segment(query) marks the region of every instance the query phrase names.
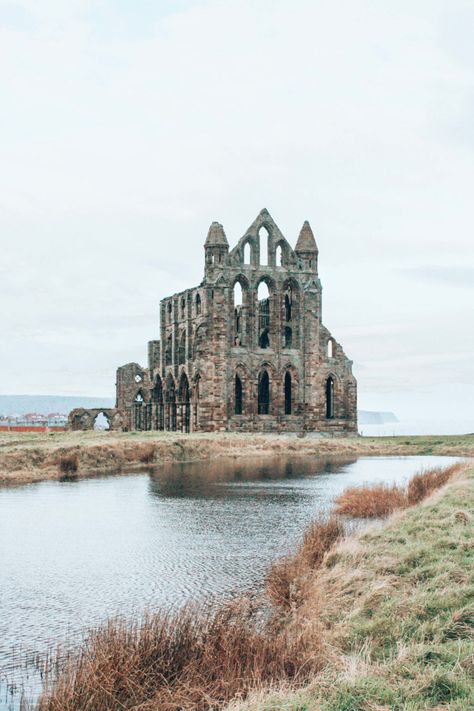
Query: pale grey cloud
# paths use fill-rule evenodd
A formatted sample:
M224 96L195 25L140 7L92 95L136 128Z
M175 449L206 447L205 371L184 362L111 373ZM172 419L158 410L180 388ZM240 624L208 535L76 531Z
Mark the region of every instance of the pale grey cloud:
M472 4L462 0L366 1L251 0L168 2L89 0L0 1L0 233L1 249L0 272L0 392L112 394L115 366L128 360L145 360L147 339L157 337L158 299L202 280L204 236L212 219L222 221L233 244L264 205L293 244L304 219L310 219L320 245L325 319L358 367L361 405L391 409L396 393L410 391L414 408L432 407L425 388L438 389L440 401L446 402L445 383L472 383L472 257L474 165L472 159L473 75Z
M451 286L474 289L474 266L450 265L442 265L438 266L433 266L406 268L401 270L407 277L418 280L425 280L432 281Z

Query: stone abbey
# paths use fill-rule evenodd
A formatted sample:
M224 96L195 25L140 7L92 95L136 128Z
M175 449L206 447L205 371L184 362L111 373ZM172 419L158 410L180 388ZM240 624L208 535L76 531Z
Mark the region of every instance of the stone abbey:
M186 432L238 431L243 432L315 432L341 434L357 432L357 387L350 360L322 322L322 289L318 274L318 249L309 222L304 222L294 250L264 208L232 250L223 228L218 222L212 222L205 244L205 272L200 285L162 300L160 306L161 339L148 343L148 368L132 362L117 369L116 408L108 410L73 410L68 422L72 429L91 429L99 412L103 412L111 428L117 430L162 430Z

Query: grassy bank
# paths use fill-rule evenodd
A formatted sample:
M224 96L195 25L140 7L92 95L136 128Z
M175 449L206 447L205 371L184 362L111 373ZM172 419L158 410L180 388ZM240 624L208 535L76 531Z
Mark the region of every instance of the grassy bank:
M188 608L169 617L157 614L134 626L114 621L92 635L81 651L64 667L53 687L40 699L40 711L178 711L207 711L226 708L233 711L268 711L275 708L290 711L343 711L395 709L472 709L474 702L474 523L474 466L457 464L442 475L438 469L411 480L400 505L384 526L347 538L340 519L333 516L309 526L296 553L270 568L264 595L260 599L243 598L204 613ZM371 498L369 488L362 499ZM369 506L360 515L368 516Z
M303 438L273 435L229 434L230 433L184 435L173 433L56 432L52 433L0 433L0 485L19 484L58 478L62 476L84 477L113 472L128 471L167 462L214 459L225 456L236 457L247 456L296 455L324 456L333 454L342 456L395 455L447 455L474 456L474 435L454 436L368 438L364 437L338 438L334 439L310 436Z
M309 619L319 619L324 630L324 641L328 663L303 689L273 691L262 689L244 703L231 703L226 711L351 711L445 709L468 711L474 707L474 467L467 468L424 503L393 515L384 527L343 541L326 556L324 567L308 584L297 616Z

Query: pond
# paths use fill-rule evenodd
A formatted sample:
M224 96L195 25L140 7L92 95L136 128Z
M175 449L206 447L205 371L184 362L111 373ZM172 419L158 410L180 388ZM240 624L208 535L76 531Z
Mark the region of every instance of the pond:
M150 473L88 479L67 483L51 482L0 490L0 709L18 709L18 694L9 695L7 681L30 694L37 690L37 679L25 673L25 662L60 641L74 642L90 627L117 613L133 618L146 610L179 605L188 601L235 595L240 590L259 588L269 563L293 549L307 524L321 512L327 511L335 497L350 484L369 482L402 482L422 468L451 463L456 458L440 457L362 458L353 460L302 458L234 459L163 466Z

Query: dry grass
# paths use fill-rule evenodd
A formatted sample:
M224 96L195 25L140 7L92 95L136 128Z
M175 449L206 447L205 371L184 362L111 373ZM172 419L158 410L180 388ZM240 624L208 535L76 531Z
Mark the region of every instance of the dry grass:
M466 465L460 463L456 463L449 467L438 467L416 474L410 479L407 490L407 497L408 505L415 505L423 500L437 489L444 485Z
M149 617L140 625L131 626L120 622L112 622L92 635L77 658L67 665L51 691L46 690L38 703L38 711L116 711L120 709L147 711L207 711L220 708L231 698L244 698L250 689L282 679L294 683L305 683L322 665L318 640L309 634L291 635L283 629L278 631L269 623L259 623L254 604L248 599L242 599L206 613L186 608L172 616L157 614Z
M325 555L344 535L344 528L341 522L333 516L327 520L315 521L306 530L301 544L294 555L288 557L278 561L270 567L266 577L266 592L274 605L287 609L298 607L305 598L305 584L310 574L322 565Z
M338 515L345 515L354 518L383 518L388 516L396 510L415 505L423 500L446 483L466 465L462 463L457 463L449 467L439 467L421 472L413 476L406 487L391 485L379 484L359 487L357 486L346 489L336 500L336 506L335 510Z
M143 443L138 448L137 457L139 462L144 464L148 464L153 462L155 457L156 447L153 443Z
M399 508L404 508L407 504L407 498L405 488L395 485L377 484L369 486L355 486L347 489L336 499L336 512L340 515L350 516L354 518L379 518L388 516L395 510Z

